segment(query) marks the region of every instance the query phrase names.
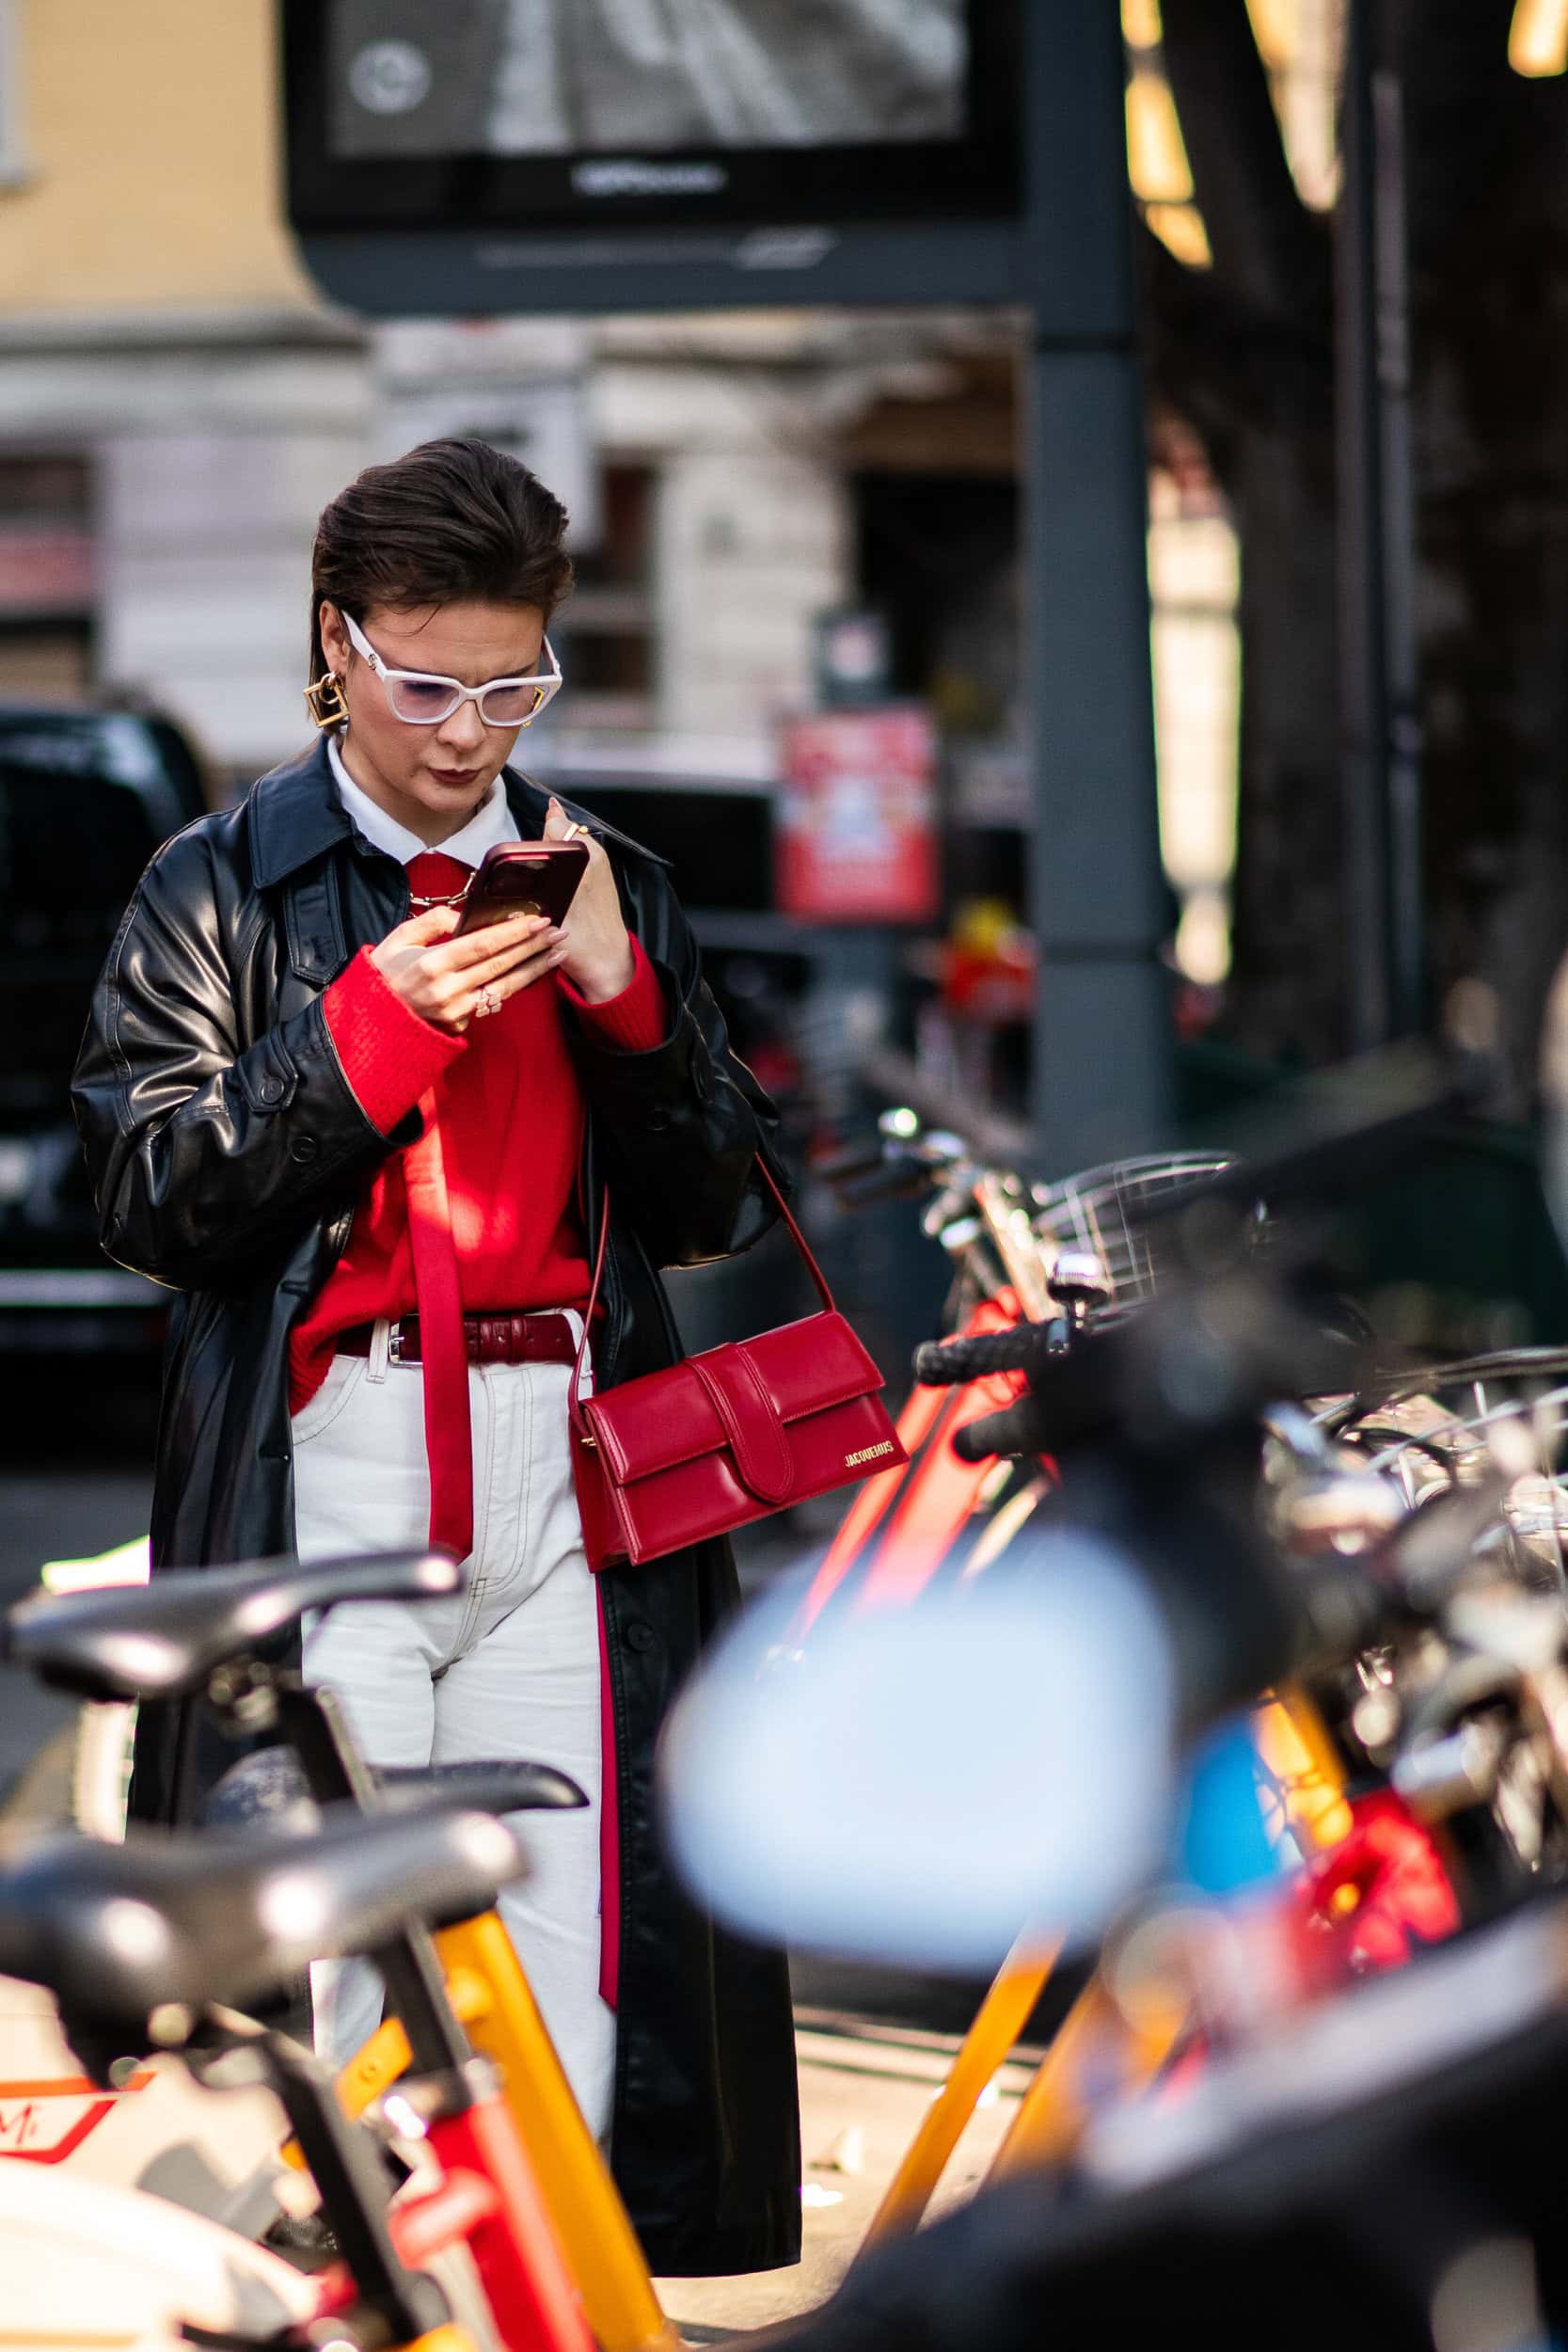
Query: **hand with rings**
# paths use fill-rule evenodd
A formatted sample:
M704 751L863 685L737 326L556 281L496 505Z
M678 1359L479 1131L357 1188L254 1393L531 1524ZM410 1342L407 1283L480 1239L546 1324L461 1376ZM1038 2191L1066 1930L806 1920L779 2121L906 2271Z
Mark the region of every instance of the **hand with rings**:
M425 911L395 928L372 951L372 961L407 1008L434 1026L453 1034L463 1034L472 1018L495 1015L511 996L562 968L567 955L566 933L542 914L522 914L453 937L459 916L455 907L443 906Z
M636 964L613 872L603 845L579 821L569 818L558 801L551 798L544 830L546 841L584 840L589 863L571 904L567 925L567 946L563 968L565 977L589 1003L604 1002L623 993L635 977Z

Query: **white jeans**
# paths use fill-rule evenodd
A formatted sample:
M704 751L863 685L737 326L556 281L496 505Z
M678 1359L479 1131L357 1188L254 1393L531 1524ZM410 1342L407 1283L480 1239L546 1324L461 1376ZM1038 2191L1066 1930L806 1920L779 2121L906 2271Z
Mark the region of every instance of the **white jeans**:
M597 1597L584 1554L569 1459L565 1366L470 1366L475 1531L467 1593L422 1604L352 1602L306 1626L305 1677L335 1689L369 1761L381 1766L528 1757L560 1767L588 1792L588 1809L513 1816L531 1859L531 1874L501 1894L499 1906L584 2115L601 2139L608 2135L612 2098L615 2016L599 1995L601 1725ZM293 1420L296 1536L300 1558L423 1546L428 1534L429 1493L420 1368L388 1363L385 1325L377 1326L371 1358L335 1356L325 1384ZM318 1963L311 1975L318 2051L340 2065L375 2027L382 1988L367 1962Z

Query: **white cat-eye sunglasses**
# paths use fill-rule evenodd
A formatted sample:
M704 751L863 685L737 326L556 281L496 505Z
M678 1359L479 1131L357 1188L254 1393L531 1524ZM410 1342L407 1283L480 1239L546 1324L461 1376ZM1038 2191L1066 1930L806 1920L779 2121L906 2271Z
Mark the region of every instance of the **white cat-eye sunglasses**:
M406 724L439 725L466 701L476 703L484 724L499 729L526 726L542 712L562 684L562 668L546 636L542 647L550 668L544 674L494 679L473 689L449 676L391 668L382 660L353 617L344 611L341 616L353 646L381 681L392 714Z

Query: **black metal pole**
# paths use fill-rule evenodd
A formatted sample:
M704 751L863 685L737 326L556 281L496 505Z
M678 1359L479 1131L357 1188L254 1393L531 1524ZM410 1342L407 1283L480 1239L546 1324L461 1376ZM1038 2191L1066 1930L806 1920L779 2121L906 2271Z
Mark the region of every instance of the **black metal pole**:
M1375 193L1373 225L1376 257L1377 367L1383 492L1381 510L1384 597L1386 791L1389 868L1390 1000L1394 1034L1414 1036L1428 1025L1416 583L1416 524L1411 409L1411 342L1402 80L1392 49L1386 49L1372 77ZM1385 17L1385 43L1393 39Z
M1340 762L1348 1043L1356 1050L1376 1045L1390 1035L1391 995L1387 961L1388 849L1382 775L1386 720L1380 517L1382 473L1375 360L1375 250L1373 218L1372 32L1366 0L1347 0L1341 129L1341 188L1336 216L1336 426L1338 482L1338 654L1341 744Z
M1391 43L1399 28L1369 0L1348 0L1342 124L1342 185L1336 221L1336 359L1342 821L1349 1042L1363 1049L1424 1026L1425 991L1419 756L1414 591L1414 514L1409 404L1409 343L1402 89Z
M1173 1059L1168 981L1157 954L1164 928L1153 731L1147 551L1147 467L1142 389L1136 351L1124 123L1124 63L1117 10L1104 0L1038 0L1027 8L1026 257L1033 327L1025 465L1029 598L1025 640L1033 712L1036 786L1030 902L1038 952L1032 1127L1038 1164L1057 1171L1150 1146L1171 1115Z

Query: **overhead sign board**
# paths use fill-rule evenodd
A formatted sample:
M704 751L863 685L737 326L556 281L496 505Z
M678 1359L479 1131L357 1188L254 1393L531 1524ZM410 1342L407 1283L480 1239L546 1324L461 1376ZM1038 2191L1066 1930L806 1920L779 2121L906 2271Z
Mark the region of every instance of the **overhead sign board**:
M673 304L1008 299L1018 287L1021 0L281 0L290 215L309 266L329 293L371 312L644 310Z

